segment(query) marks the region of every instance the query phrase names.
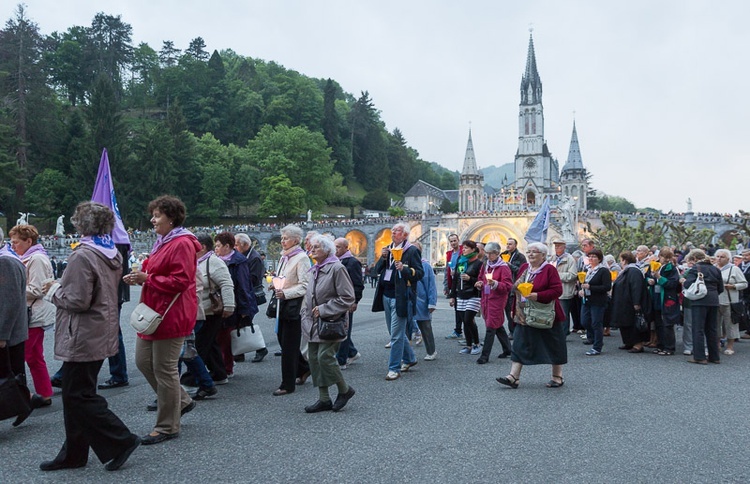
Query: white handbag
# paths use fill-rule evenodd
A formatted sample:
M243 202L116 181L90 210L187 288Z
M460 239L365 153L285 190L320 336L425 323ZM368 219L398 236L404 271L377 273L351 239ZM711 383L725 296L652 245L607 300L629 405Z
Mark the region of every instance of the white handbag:
M259 325L251 323L251 325L240 328L234 329L231 334L231 347L233 355L239 355L259 350L266 347L262 333Z
M133 311L130 316L130 324L139 334L150 335L154 333L162 322L163 318L171 308L181 293L177 293L165 311L163 315L161 315L144 303L140 302Z
M707 288L705 284L704 279L703 273L699 271L697 275L696 281L689 287L683 290L683 296L688 299L692 301L699 300L703 298L707 295Z

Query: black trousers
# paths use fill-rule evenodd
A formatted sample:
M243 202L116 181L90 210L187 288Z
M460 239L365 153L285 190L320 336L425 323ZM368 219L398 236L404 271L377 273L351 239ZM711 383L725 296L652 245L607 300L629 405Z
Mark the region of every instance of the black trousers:
M511 351L511 346L509 337L504 328L502 326L496 329L487 327L486 330L484 342L482 350L481 358L488 360L491 354L495 336L500 343L504 354L510 355Z
M280 319L279 324L277 337L281 348L281 362L282 382L279 388L291 393L295 390L295 379L310 371L309 370L309 365L300 352L301 334L301 319L298 317L291 320Z
M206 317L205 322L197 333L195 343L197 352L212 375L213 380L218 381L226 379L227 375L221 350L217 340L217 336L222 327L222 319L220 315L210 315Z
M9 378L20 374L24 383L25 383L25 341L15 345L16 346L0 348L0 378Z
M108 407L106 400L96 393L97 377L104 360L90 362L67 362L63 363L62 389L63 411L66 435L66 439L55 460L72 464L86 464L90 447L102 463L110 461L132 445L136 437Z
M462 322L463 324L462 318L459 314L456 308L456 305L454 305L455 327L455 333L460 336L462 333Z

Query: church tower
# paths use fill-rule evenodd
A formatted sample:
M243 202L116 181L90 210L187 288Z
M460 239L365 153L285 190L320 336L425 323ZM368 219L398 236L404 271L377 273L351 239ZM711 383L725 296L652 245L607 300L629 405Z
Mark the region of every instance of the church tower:
M559 194L559 168L557 160L553 159L548 149L544 136L544 120L542 98L542 83L538 72L532 35L530 35L526 67L520 86L521 101L519 107L519 141L518 148L515 158L515 190L523 196L521 202L528 207L535 207L541 205L544 195L551 195L556 201Z
M586 177L587 173L583 165L580 150L575 121L574 121L568 157L567 161L562 170L561 177L562 194L574 201L579 210L587 210L587 198L588 186Z
M479 210L481 198L483 195L483 189L484 177L477 167L471 133L470 129L463 168L459 180L459 211L462 212Z

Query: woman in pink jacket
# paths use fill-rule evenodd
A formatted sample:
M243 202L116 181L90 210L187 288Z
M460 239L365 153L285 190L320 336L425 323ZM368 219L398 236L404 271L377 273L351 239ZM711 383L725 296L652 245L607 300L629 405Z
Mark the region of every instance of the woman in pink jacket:
M201 246L194 235L182 226L186 215L185 205L176 197L163 196L152 201L147 208L152 216L151 221L158 236L150 255L141 271L134 272L124 277L125 283L142 285L141 301L163 316L163 321L152 335L139 334L136 343L136 364L157 395L157 421L153 431L142 438L143 445L156 444L179 436L181 416L193 409L196 404L179 384L178 361L185 337L193 331L197 314L196 280L197 256Z
M491 242L484 246L488 259L483 266L476 286L481 292L481 307L486 326L486 330L482 353L476 363L483 364L488 363L491 353L495 336L502 346L503 351L497 358L505 358L511 355L511 347L508 335L503 327L504 321L504 308L513 285L512 274L509 266L500 257L501 248L497 243Z

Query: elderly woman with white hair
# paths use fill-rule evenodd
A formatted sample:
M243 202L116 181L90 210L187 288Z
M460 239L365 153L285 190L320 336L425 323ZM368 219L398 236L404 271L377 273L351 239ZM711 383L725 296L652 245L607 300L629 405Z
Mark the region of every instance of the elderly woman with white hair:
M512 363L510 374L496 379L500 383L515 389L519 387L521 371L524 365L552 364L552 379L545 385L549 388L557 388L563 386L564 382L562 373L563 365L567 363L566 335L563 323L565 317L559 299L563 292L563 286L556 268L546 261L548 249L543 243L530 243L527 249L527 262L519 268L519 274L514 284L516 295L515 318L517 324L514 329L511 357ZM537 306L554 313L550 315L553 321L552 326L544 329L530 326L524 309L529 305ZM531 283L533 286L528 296L524 297L518 287L523 283Z
M304 338L308 343L308 356L313 385L319 389L319 399L313 404L305 407L306 413L314 413L331 410L339 412L355 394L355 390L346 383L335 356L341 343L345 340L349 321L348 312L355 300L353 285L347 270L336 256L335 246L332 238L322 235L316 235L308 239L310 246L309 252L312 256L315 263L312 269L312 279L308 285L301 310L302 332ZM321 319L342 320L344 325L343 337L335 340L321 340L318 323ZM335 403L331 401L329 390L330 385L337 385L338 393Z
M735 354L734 345L735 340L740 338L739 324L732 323L731 304L741 302L741 297L740 292L748 287L748 283L742 271L731 262L732 258L730 250L720 249L715 252L716 266L721 272L722 279L724 284L725 291L719 294L719 309L718 313L720 337L726 338L726 348L723 353L726 355L731 355Z
M302 385L310 375L309 365L300 352L301 334L301 320L300 316L303 299L306 293L310 274L310 261L307 254L300 246L303 239L303 232L300 227L293 225L287 225L281 229L281 241L282 251L276 275L282 282L282 287L273 287L274 296L279 305L277 335L282 354L281 361L282 381L278 389L273 392L273 396L282 396L294 392L296 385Z

